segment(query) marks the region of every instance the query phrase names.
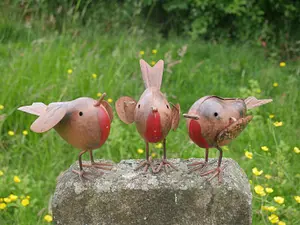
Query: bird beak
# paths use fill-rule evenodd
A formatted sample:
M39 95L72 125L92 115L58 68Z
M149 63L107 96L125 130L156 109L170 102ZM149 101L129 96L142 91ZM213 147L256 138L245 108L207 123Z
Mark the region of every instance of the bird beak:
M195 120L199 120L199 116L193 115L183 114L184 117L187 118Z
M151 106L152 112L157 112L159 110L157 108L152 106L152 108Z
M100 106L101 103L106 95L106 93L103 93L101 97L100 97L98 101L97 99L97 101L94 105L95 107Z

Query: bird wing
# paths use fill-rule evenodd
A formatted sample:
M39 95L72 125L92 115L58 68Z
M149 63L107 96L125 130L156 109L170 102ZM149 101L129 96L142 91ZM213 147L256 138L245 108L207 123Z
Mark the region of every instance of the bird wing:
M122 96L124 97L121 97L116 101L115 106L117 113L119 117L124 123L129 124L133 123L134 121L134 116L135 108L137 103L136 102L133 98L126 96Z
M44 113L40 114L40 115L33 123L30 128L31 128L31 130L38 133L42 133L48 131L60 122L67 112L67 108L66 104L62 103L51 103L46 109Z
M178 102L176 105L173 105L172 103L173 108L172 106L172 129L175 130L176 130L179 124L180 116L180 106Z
M244 100L244 101L247 107L247 109L251 109L273 101L272 99L262 99L260 100L252 96L249 97Z
M41 102L36 102L29 106L22 106L18 108L18 110L29 113L35 115L39 116L44 113L45 113L47 107L48 106Z
M140 61L140 66L142 73L143 80L145 85L145 88L155 87L159 89L160 89L162 81L163 72L164 66L164 61L162 60L160 60L152 67L145 61L142 59Z
M253 117L250 115L243 118L241 118L236 121L232 123L223 130L217 135L217 139L216 141L218 146L222 146L227 144L232 140L236 138L244 129L252 119Z
M103 105L107 112L110 118L110 122L114 121L113 120L113 111L111 106L107 101L103 100L101 102L102 106Z

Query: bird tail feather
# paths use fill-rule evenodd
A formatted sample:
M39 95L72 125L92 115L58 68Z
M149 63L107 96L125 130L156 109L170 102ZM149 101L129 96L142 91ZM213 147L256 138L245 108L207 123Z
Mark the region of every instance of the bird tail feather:
M36 115L39 116L44 113L46 112L47 107L48 106L43 103L39 102L35 103L31 104L33 105L27 106L23 106L18 108L18 110L29 113L30 114Z
M262 99L260 100L252 96L249 97L244 100L248 110L249 109L250 109L261 106L262 105L266 104L273 101L272 99Z
M142 59L140 61L140 65L142 73L143 80L145 85L145 88L155 87L159 89L160 89L162 81L163 72L164 66L164 61L162 60L160 60L152 67L145 61Z

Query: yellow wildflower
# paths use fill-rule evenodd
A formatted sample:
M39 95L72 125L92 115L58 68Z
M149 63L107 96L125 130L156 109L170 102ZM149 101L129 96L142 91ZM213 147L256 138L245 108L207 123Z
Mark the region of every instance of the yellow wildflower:
M29 206L30 201L29 203L29 199L26 198L22 200L21 203L25 208L28 204Z
M283 204L284 202L284 198L279 196L275 196L277 197L274 197L274 201L279 204Z
M2 105L0 105L0 110L3 110L4 108L4 106Z
M157 52L156 48L155 50L154 48L152 51L152 54L156 54Z
M0 202L3 202L3 198L0 198Z
M47 215L44 216L44 220L48 222L48 223L52 222L53 219L52 216L47 214Z
M272 193L273 191L273 189L271 188L265 188L266 192L268 193Z
M154 66L155 65L155 61L151 61L151 65Z
M263 170L261 170L259 171L256 167L252 169L253 174L257 176L260 176L263 172Z
M109 98L108 101L110 103L114 102L113 101L113 99Z
M6 204L4 203L0 203L0 209L2 210L6 208Z
M98 94L97 92L97 97L101 97L102 95L103 94L99 92Z
M14 182L19 183L21 182L20 178L18 176L14 176Z
M267 211L272 212L274 212L278 209L276 207L272 206L262 206L261 209Z
M1 169L0 171L0 176L3 176L4 174L4 173Z
M151 155L153 158L156 157L157 154L153 152Z
M8 135L10 136L14 136L15 134L15 132L13 131L8 131Z
M277 215L273 214L271 214L268 218L271 223L274 224L278 223L279 221L279 217Z
M12 200L9 198L5 198L3 199L5 203L10 203Z
M9 197L11 201L16 201L18 198L18 196L16 195L10 194Z
M30 196L28 195L25 197L28 199L30 199Z
M295 201L298 203L300 203L300 196L294 196Z
M271 179L273 177L269 174L266 174L265 177L267 179Z
M257 94L258 93L261 93L261 90L260 89L256 89Z
M28 131L27 130L23 130L22 134L25 136L28 135Z
M286 225L286 223L282 221L280 221L279 220L278 225Z
M269 151L269 148L267 146L263 146L262 145L261 150L265 151Z
M293 149L296 154L299 154L300 153L300 149L298 147L294 147L294 149Z
M276 82L274 82L273 85L273 87L278 87L280 85Z
M136 151L140 154L143 154L144 152L144 150L143 149L139 149Z
M275 117L275 115L274 114L270 114L269 117L271 119Z
M279 66L280 64L280 67L285 67L286 65L286 63L284 62L280 62Z
M253 155L253 153L251 152L246 151L245 154L245 155L248 159L252 159Z
M73 70L72 72L72 69L68 69L67 72L68 74L72 74Z
M97 74L93 73L92 76L92 78L96 79L97 78Z
M145 53L142 49L139 53L140 55L144 55Z
M277 121L272 124L276 127L279 127L283 125L283 122L279 122Z
M155 148L162 148L163 147L162 143L159 143L155 145Z
M255 192L259 195L261 196L265 196L266 194L263 187L260 185L256 185L254 188Z

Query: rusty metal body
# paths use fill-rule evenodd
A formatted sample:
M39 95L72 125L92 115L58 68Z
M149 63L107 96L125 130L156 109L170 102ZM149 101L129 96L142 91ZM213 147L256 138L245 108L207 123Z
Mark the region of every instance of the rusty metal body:
M149 153L149 148L148 143L155 143L163 141L164 143L164 151L163 164L170 165L166 160L166 151L165 146L166 138L171 128L175 130L178 127L180 115L180 108L179 104L171 107L164 94L160 90L162 79L164 62L160 59L154 67L149 66L143 59L140 63L142 74L146 89L141 96L137 103L133 98L126 96L119 98L116 102L116 110L119 117L124 123L129 124L135 122L137 130L146 143L146 163L141 164L145 166L146 171L150 165L152 168L153 172L159 172L153 167Z
M203 168L207 164L208 158L208 148L217 148L220 152L218 167L215 171L209 171L205 173L201 175L206 175L210 173L215 172L212 178L220 174L221 168L220 168L222 157L222 151L221 147L228 144L240 134L252 119L252 116L246 114L248 110L273 101L270 99L259 100L254 97L250 97L245 99L237 98L223 98L216 96L206 96L201 98L193 104L188 113L183 115L187 120L187 126L191 140L200 147L206 149L205 163L193 163L192 166L198 166L190 170L192 171Z
M37 133L42 133L54 128L63 139L74 147L82 150L79 155L79 159L80 171L73 171L83 177L83 171L81 157L83 153L89 151L90 153L92 165L101 169L101 166L94 162L91 151L100 147L104 144L108 137L110 132L110 125L113 119L113 114L111 106L107 102L103 100L105 93L102 98L97 101L91 98L83 97L71 101L50 103L48 106L43 103L34 103L29 106L21 106L18 110L39 116L33 123L31 126L31 130Z

